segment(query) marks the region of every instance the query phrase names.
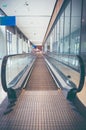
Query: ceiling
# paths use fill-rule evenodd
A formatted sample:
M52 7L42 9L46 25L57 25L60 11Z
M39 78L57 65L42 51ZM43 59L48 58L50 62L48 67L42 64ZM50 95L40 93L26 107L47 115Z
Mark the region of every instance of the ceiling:
M51 17L52 15L52 14L56 0L0 0L0 8L9 16L16 16L16 24L19 29L27 36L30 41L37 45L41 45L43 41L44 37L45 34Z

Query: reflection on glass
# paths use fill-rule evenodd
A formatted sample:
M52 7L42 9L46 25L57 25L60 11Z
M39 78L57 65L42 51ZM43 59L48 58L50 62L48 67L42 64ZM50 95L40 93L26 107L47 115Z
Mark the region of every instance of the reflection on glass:
M71 38L70 49L70 53L73 54L79 54L79 50L80 40L80 35L81 21L81 7L82 3L81 5L82 0L72 0L72 6L71 21Z
M35 57L33 57L30 55L18 55L16 56L17 55L9 57L8 58L6 66L6 79L7 87L9 88L10 87L9 83L14 82L15 83L19 80L23 73L23 72L27 70L27 67L29 67L31 63L34 58Z
M65 19L64 32L64 53L69 53L69 41L70 27L70 3L69 3L65 10Z
M64 22L64 14L63 12L60 18L60 53L63 53L63 34Z
M80 65L79 60L77 56L69 55L53 54L55 53L52 54L48 52L48 57L49 55L48 60L54 67L55 67L58 72L62 77L65 81L66 83L69 79L70 80L72 84L69 85L72 87L74 87L71 85L76 85L74 86L78 88L80 79ZM69 76L72 78L68 79L68 77Z
M81 37L81 55L84 61L85 67L85 74L86 72L86 0L83 0L83 6L82 19L82 24Z
M57 47L57 51L59 54L60 48L60 31L59 33L60 28L59 23L59 19L57 22L57 41L56 39Z

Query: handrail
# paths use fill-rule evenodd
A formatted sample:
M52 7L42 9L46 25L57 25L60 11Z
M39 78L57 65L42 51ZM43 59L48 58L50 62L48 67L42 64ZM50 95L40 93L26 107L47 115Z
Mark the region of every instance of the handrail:
M68 100L73 101L75 98L76 94L82 90L84 85L85 77L85 68L84 63L82 59L78 54L77 56L79 60L80 66L80 79L78 88L73 88L69 91L67 95L67 99L70 99Z
M11 57L16 57L20 56L21 57L25 56L29 56L32 54L28 53L24 53L26 54L20 54L8 55L3 58L1 68L1 80L2 86L5 92L8 92L8 90L6 78L6 68L7 62L10 56ZM21 78L24 72L27 70L28 66L27 64L20 73L19 71L19 75L18 73L19 77L17 75L14 79L9 83L11 87L15 86L16 84ZM17 79L18 80L13 84L15 85L10 84L12 83L12 81L14 81L15 78ZM17 78L17 77L18 77L19 78Z
M10 105L16 101L17 99L17 92L21 91L22 88L24 88L27 82L32 70L36 57L35 55L28 53L23 53L25 54L21 54L9 55L5 56L2 61L1 70L1 78L2 86L5 92L7 92L7 94Z
M69 58L73 57L77 57L79 62L80 72L80 78L78 87L76 87L76 85L72 82L69 80L69 81L73 86L72 85L73 89L72 87L68 92L68 94L67 98L71 100L75 97L76 93L80 92L82 89L84 85L85 75L85 68L83 60L80 55L77 55L63 54L52 53L54 52L51 53L49 52L45 54L45 57L49 57L47 58L48 62L50 57L51 60L51 58L56 61L52 61L54 62L59 62L59 63L67 66L77 71L78 73L79 69L78 66L75 66L75 68L73 67L72 66L69 62L71 60ZM66 57L67 58L70 60L68 61L66 62L68 63L64 62Z
M1 70L1 80L2 86L5 92L7 92L6 77L6 68L7 60L9 56L5 56L2 61Z
M78 59L79 59L80 67L80 80L79 85L77 91L78 92L80 92L82 89L84 85L85 77L85 68L84 63L81 57L82 56L77 55Z

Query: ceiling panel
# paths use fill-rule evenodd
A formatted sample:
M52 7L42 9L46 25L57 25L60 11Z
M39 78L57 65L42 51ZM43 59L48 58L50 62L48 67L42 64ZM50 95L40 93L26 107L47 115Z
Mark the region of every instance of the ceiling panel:
M49 23L52 13L56 0L0 0L0 8L9 16L16 16L16 24L21 31L28 37L30 41L34 42L34 43L39 45L42 44L44 36L46 32L47 27Z

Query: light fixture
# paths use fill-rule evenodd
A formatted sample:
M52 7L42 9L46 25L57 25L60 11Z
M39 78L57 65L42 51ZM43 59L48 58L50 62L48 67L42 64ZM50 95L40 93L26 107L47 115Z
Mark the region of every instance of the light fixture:
M28 1L25 1L25 5L28 6L29 6L29 5Z

